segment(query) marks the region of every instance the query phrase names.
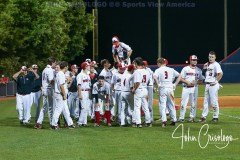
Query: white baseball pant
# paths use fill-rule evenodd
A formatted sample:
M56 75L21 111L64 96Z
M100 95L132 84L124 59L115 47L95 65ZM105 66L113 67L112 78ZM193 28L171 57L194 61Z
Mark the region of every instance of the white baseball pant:
M70 116L70 114L67 104L67 100L63 100L63 98L61 94L55 93L54 96L56 99L56 107L55 105L52 121L52 126L58 126L58 122L60 114L63 113L63 115L68 125L69 126L73 125L73 122Z
M174 123L175 122L177 121L176 115L176 111L174 101L174 95L173 90L172 88L160 87L160 98L159 96L160 103L160 107L162 115L162 122L166 122L167 120L166 112L166 108L168 108L169 112L170 115Z
M116 114L118 117L118 122L121 122L121 109L122 103L121 99L122 99L121 95L121 91L119 90L115 90L114 94L115 92L115 107L117 110L117 114Z
M134 96L134 113L136 117L136 125L141 124L141 104L145 115L145 123L151 123L150 114L148 106L147 97L148 93L146 88L138 88L135 93Z
M153 110L153 86L147 86L148 94L148 105L150 113L151 121L153 122L154 121Z
M126 123L131 124L131 120L134 123L136 123L136 120L134 112L133 113L134 107L134 98L133 94L129 91L122 91L121 96L122 94L121 106L121 110L120 114L121 118L120 117L121 121L121 125L125 125Z
M52 89L48 89L45 91L43 91L43 106L40 111L39 117L37 121L37 123L42 124L44 117L44 116L48 110L48 113L49 121L50 125L51 125L53 113L54 107L55 109L54 105L55 107L55 102L53 102L54 100L53 91Z
M188 102L189 100L190 102L190 118L194 118L196 117L197 105L198 89L197 85L196 87L192 87L188 88L187 87L183 87L182 91L181 104L180 115L179 119L184 119L185 117L186 110Z
M23 123L29 123L31 116L30 112L31 104L31 94L24 95L16 94L16 109L18 113L18 117L20 121L23 121Z
M206 118L208 114L209 110L209 107L212 106L213 108L214 113L213 114L213 118L218 118L219 116L219 109L218 96L218 92L220 85L219 87L219 83L218 83L213 86L209 85L211 84L206 84L205 89L204 103L203 106L202 118Z
M77 119L78 119L80 114L79 111L80 113L79 108L79 103L78 92L69 92L68 95L68 104L70 112L71 117L73 117Z
M80 100L81 104L81 108L80 115L79 119L77 123L80 125L85 124L87 124L87 118L89 111L91 103L90 102L89 96L90 92L87 90L88 91L83 90L81 91L82 95L82 100Z
M36 123L39 117L40 111L40 105L41 97L42 93L40 89L38 92L33 92L31 93L32 101L32 105L33 103L36 109L35 120Z

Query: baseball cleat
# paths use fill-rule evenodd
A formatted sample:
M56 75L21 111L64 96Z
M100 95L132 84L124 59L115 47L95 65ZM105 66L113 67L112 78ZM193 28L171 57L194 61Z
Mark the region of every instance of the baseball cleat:
M23 120L21 120L19 121L21 125L23 124Z
M176 125L176 122L173 122L169 125L174 126Z
M215 123L218 122L218 118L213 118L212 121L213 122Z
M38 123L36 123L34 127L36 129L41 129L42 127L42 125Z
M164 122L162 124L162 128L165 128L167 124L168 123Z
M111 123L108 123L107 126L110 127L112 126Z
M152 123L146 123L145 126L148 127L152 127Z
M179 119L178 122L183 123L184 121L184 119Z
M195 118L189 118L188 122L195 122L194 119Z
M96 123L95 122L94 127L100 127L100 125Z
M132 126L134 128L138 127L137 126L136 123L133 123Z
M51 129L54 130L59 130L60 129L59 126L51 126Z
M137 124L137 128L142 128L142 125L141 124Z
M69 127L68 125L68 129L74 129L76 127L74 125L70 125Z
M203 117L199 120L202 124L206 123L206 118L203 118Z

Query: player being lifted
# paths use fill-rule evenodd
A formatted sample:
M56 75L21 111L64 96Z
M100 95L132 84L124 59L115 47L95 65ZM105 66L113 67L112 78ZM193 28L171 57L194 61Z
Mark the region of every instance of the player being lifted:
M131 63L130 57L132 53L132 50L130 46L122 42L119 42L119 38L116 36L115 35L112 39L112 45L113 43L112 49L113 57L114 61L120 63L124 66L125 65L130 65Z

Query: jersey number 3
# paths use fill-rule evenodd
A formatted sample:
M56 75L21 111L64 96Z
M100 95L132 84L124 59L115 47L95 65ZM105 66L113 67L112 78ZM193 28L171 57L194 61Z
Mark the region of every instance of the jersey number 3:
M168 79L168 73L169 72L165 71L165 79Z

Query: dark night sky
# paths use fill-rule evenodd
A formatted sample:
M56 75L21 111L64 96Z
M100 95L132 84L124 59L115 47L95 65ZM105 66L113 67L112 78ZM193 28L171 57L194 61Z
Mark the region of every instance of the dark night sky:
M168 59L171 64L180 64L185 62L191 54L197 54L200 60L199 63L204 63L207 59L208 52L212 50L216 51L218 55L218 60L222 60L224 55L224 23L223 0L192 0L188 2L194 3L195 7L161 7L162 21L162 56ZM131 46L134 51L133 53L133 57L140 56L149 61L150 64L155 64L158 55L157 28L157 7L139 7L127 8L122 6L124 1L134 3L141 2L146 4L148 1L140 0L127 0L123 1L119 0L121 6L112 8L110 7L99 7L99 59L107 58L112 60L111 45L111 39L113 35L119 35L120 40ZM239 47L240 41L240 34L239 30L240 26L240 12L239 8L240 4L240 0L232 0L228 2L228 40L229 46L228 53L230 53ZM81 60L88 57L92 57L92 32L87 35L89 45L85 51L85 55L77 58L76 60ZM186 2L185 0L177 0L173 1L167 0L161 0L165 5L169 2ZM109 4L109 1L104 1L108 4ZM88 10L92 10L89 7Z

